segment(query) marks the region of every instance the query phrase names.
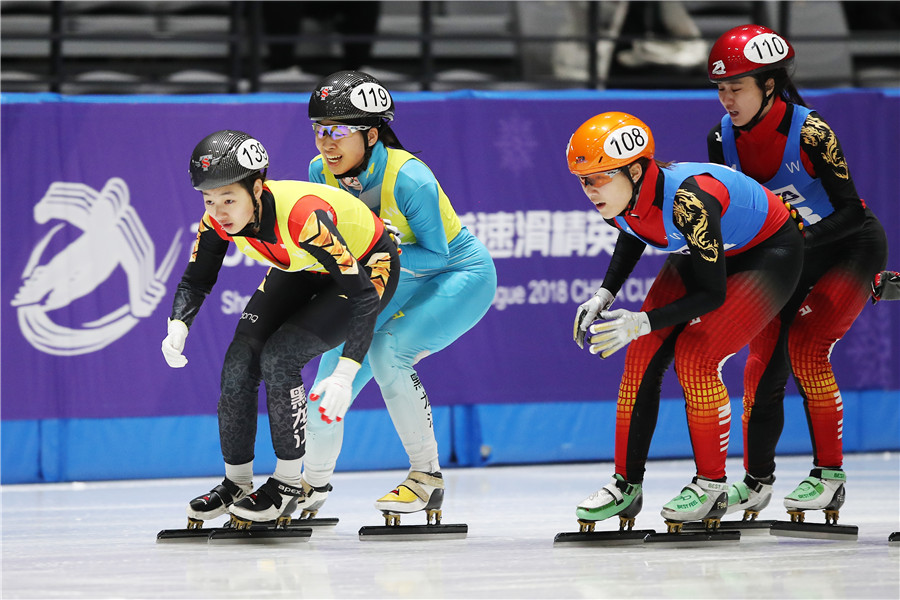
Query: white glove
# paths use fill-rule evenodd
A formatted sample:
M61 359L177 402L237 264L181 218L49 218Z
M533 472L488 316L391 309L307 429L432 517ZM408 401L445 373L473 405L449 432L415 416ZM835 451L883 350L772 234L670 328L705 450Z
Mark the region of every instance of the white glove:
M382 219L385 228L389 233L392 237L392 239L397 247L399 248L401 243L402 233L397 227L393 225L389 219Z
M352 359L341 357L337 365L331 375L322 380L314 387L309 396L310 401L316 402L321 398L319 409L322 420L328 423L335 421L341 421L352 402L352 395L353 381L361 365Z
M589 349L592 354L601 353L601 358L605 359L637 338L650 333L651 329L647 312L633 312L621 309L613 311L602 311L599 317L606 322L593 324L590 328Z
M609 290L600 287L590 299L579 306L576 315L573 332L573 338L580 348L584 348L583 343L586 331L589 325L595 320L598 313L608 309L614 301L615 297Z
M185 323L179 320L174 320L168 319L168 333L161 346L161 350L168 365L173 368L183 368L188 362L185 356L182 355L188 331L188 328Z

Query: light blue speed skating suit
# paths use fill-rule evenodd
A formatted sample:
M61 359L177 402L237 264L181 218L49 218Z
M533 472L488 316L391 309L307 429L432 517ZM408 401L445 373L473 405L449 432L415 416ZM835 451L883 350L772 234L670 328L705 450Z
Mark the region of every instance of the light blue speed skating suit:
M357 177L338 182L325 166L321 156L314 157L309 166L309 181L341 187L363 200L376 214L390 221L402 231L401 275L396 293L390 303L379 315L372 344L353 385L354 398L374 375L395 427L409 457L412 470L431 473L439 470L437 444L434 435L430 403L414 367L419 360L446 347L475 325L490 308L496 289L496 271L490 254L483 244L463 226L432 172L425 164L406 151L385 147L379 140L374 146L367 169ZM315 488L328 484L342 445L343 421L327 424L313 410L307 426L307 451L304 462L304 480ZM342 352L340 346L322 356L315 384L332 372Z

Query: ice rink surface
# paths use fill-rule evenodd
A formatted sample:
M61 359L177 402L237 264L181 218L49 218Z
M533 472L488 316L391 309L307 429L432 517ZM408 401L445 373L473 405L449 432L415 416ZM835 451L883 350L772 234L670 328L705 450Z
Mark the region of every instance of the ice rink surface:
M443 509L443 523L468 523L469 535L465 540L385 542L359 540L358 529L365 525L384 525L371 503L405 478L402 471L339 473L333 482L335 488L319 517L340 517L337 527L316 529L308 542L276 545L209 545L204 542L157 544L158 530L184 527L186 502L220 482L215 478L3 486L2 491L2 598L730 598L900 598L900 544L888 544L889 533L900 530L900 456L897 452L847 456L847 501L840 513L840 523L859 525L858 541L841 542L744 535L737 545L688 548L639 546L617 547L563 547L552 543L557 532L576 531L575 504L608 481L614 469L610 463L502 467L444 470L448 490ZM693 475L692 461L651 461L646 475L644 508L635 527L665 530L658 511ZM780 499L809 473L809 457L780 457L773 501L759 518L786 519ZM740 461L729 459L730 479L742 477ZM403 518L402 525L424 523L423 514ZM821 510L807 515L808 522L824 522Z

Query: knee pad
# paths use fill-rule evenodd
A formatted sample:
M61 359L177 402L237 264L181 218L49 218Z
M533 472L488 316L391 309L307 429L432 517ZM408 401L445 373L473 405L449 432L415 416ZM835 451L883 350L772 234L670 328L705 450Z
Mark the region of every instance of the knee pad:
M262 345L258 340L237 334L227 349L223 362L220 383L220 387L223 397L231 396L242 393L255 393L258 389L260 378L260 352Z
M284 324L270 336L262 349L260 357L260 368L263 379L270 385L282 385L297 381L300 376L301 369L312 359L327 351L330 347L319 337L305 330L290 324Z

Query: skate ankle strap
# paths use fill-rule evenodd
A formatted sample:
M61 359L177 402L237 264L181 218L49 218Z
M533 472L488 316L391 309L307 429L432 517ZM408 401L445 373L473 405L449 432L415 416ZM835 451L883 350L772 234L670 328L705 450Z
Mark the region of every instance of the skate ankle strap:
M810 473L810 477L812 477L824 480L830 480L846 482L846 474L842 469L815 468Z
M306 495L302 488L290 486L270 477L264 485L260 487L257 493L262 493L269 497L275 506L280 508L282 504L282 494L295 497L305 497Z
M219 497L226 506L243 497L250 491L232 481L226 477L221 484L214 487L210 492L219 496Z
M311 492L323 493L327 493L333 490L333 486L329 483L327 483L321 486L313 486L306 481L301 479L301 485L305 494L308 496Z
M438 489L443 489L443 482L442 478L437 478L425 473L413 471L409 473L408 478L400 485L408 489L422 500L427 502L432 495L422 487L423 484Z
M693 486L694 488L702 490L703 493L708 492L723 492L727 493L729 490L729 484L725 482L719 482L710 480L700 477L695 477L691 484L687 486L689 488Z

